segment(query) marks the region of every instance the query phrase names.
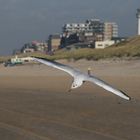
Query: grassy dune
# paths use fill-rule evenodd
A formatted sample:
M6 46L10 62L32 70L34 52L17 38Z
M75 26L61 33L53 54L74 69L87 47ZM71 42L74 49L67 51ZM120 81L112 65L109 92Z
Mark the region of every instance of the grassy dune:
M45 57L51 59L75 59L73 60L84 59L82 58L89 60L93 59L94 60L104 59L111 58L126 58L126 57L131 59L132 58L136 57L140 57L140 36L136 36L136 37L129 38L129 39L125 41L112 46L105 49L97 49L87 48L77 49L69 51L64 50L60 50L55 53L55 55L51 56L39 55L37 56ZM36 57L36 54L35 55Z
M108 59L117 58L130 58L128 59L140 57L140 36L135 36L137 37L132 37L123 42L117 44L107 48L103 49L84 48L80 49L70 50L71 51L66 50L62 50L56 51L54 55L51 56L44 54L36 52L37 53L23 54L19 56L21 57L30 56L34 56L46 58L53 60L58 59L66 59L71 60L69 59L77 60L81 59L94 60L105 59L110 58ZM1 62L9 58L10 57L0 57L0 60Z

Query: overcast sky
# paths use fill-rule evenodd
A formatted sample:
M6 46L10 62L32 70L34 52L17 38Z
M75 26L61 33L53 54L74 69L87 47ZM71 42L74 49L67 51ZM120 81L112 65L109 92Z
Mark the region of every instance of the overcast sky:
M85 22L86 19L98 18L104 21L112 21L116 22L119 26L119 35L124 36L131 36L136 34L137 27L136 12L136 8L140 8L140 4L139 0L88 0L84 1L80 0L0 0L0 55L6 55L12 53L12 49L20 48L26 43L30 42L34 40L43 41L47 40L48 35L55 33L60 33L62 29L62 25L66 23L79 22Z

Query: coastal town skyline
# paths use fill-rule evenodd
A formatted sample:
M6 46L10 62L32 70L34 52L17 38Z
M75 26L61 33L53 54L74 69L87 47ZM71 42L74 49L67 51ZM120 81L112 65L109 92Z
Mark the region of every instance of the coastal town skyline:
M12 50L17 48L21 48L23 44L29 42L33 40L43 40L41 41L47 40L48 35L56 33L62 33L62 26L66 23L78 23L82 22L87 19L98 18L105 21L112 21L117 23L119 27L119 36L131 36L135 35L137 30L136 9L140 7L137 6L138 0L133 1L129 0L125 2L119 0L117 1L106 0L106 2L100 0L96 1L89 0L85 2L80 2L79 0L75 1L67 1L61 0L59 5L56 0L48 1L43 0L39 1L36 0L32 1L12 0L0 1L1 21L0 28L1 32L0 34L1 40L0 55L11 54Z

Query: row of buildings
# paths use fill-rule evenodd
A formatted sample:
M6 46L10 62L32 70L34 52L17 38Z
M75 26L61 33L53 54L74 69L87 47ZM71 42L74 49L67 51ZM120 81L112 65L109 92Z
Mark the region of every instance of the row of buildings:
M118 37L118 25L114 22L102 22L98 19L89 19L91 20L86 20L85 23L69 23L65 24L62 28L62 34L60 35L53 35L49 36L49 44L48 42L49 51L54 51L58 49L59 48L67 48L67 46L77 43L83 43L85 47L90 46L94 48L104 48L111 45L115 43L116 39L118 41L121 39L119 38Z
M62 33L60 34L54 34L49 36L47 42L44 43L40 42L34 41L30 43L25 44L19 52L24 53L37 51L46 52L53 52L57 50L62 48L66 48L71 45L74 44L81 44L78 46L87 47L100 48L104 48L111 45L115 43L114 39L117 39L118 37L118 25L114 22L103 22L98 19L89 19L91 20L87 20L83 23L69 23L65 24L62 28ZM17 49L16 52L18 52Z
M20 49L15 49L13 52L14 56L16 54L26 53L39 52L43 52L41 53L47 52L48 48L48 44L49 43L45 42L31 41L33 42L24 44L22 48Z

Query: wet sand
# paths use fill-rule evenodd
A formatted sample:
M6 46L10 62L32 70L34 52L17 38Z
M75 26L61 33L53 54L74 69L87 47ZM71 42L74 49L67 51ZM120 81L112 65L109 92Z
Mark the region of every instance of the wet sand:
M140 140L140 60L124 61L88 61L82 60L75 62L68 62L64 60L61 63L67 64L86 72L88 67L91 67L93 73L97 76L116 87L122 90L132 97L132 101L127 101L91 83L86 83L78 89L73 90L70 94L67 90L71 87L72 77L61 71L42 65L31 65L11 67L6 67L0 66L0 139L3 140L94 140L100 140Z

